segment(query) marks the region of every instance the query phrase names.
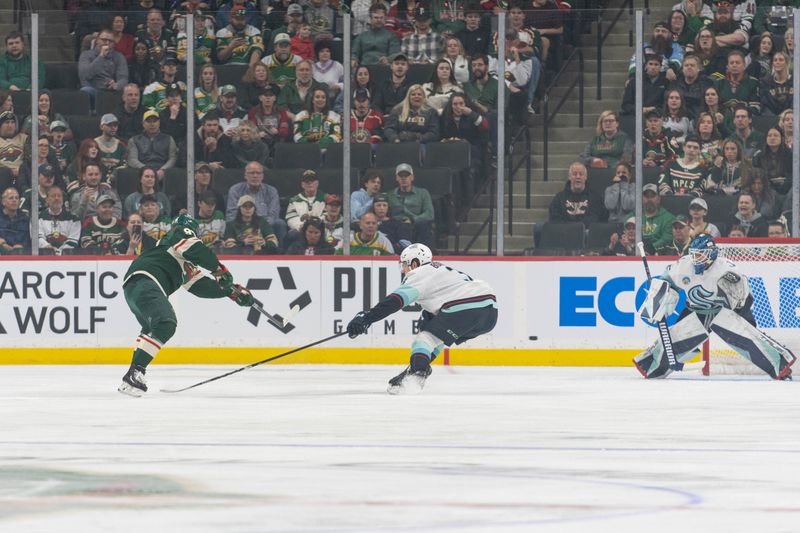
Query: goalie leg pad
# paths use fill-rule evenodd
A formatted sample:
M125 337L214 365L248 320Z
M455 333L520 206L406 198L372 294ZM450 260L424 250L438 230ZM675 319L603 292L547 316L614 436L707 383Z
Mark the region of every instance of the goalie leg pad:
M673 344L673 350L677 360L682 362L694 357L694 350L708 338L708 334L695 313L689 313L669 329ZM659 342L638 355L634 359L634 363L644 377L649 379L665 377L670 373L669 363L664 353L663 345Z
M796 357L791 351L762 332L736 313L728 309L722 309L714 319L711 325L711 330L715 333L736 352L775 379L781 379L787 376L791 371L790 367L796 361Z

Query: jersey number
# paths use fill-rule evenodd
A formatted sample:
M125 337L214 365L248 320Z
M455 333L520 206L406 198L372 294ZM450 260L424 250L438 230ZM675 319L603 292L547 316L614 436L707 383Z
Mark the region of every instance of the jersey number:
M443 267L449 271L459 273L463 277L465 281L473 281L473 279L468 275L458 270L452 268L448 266Z

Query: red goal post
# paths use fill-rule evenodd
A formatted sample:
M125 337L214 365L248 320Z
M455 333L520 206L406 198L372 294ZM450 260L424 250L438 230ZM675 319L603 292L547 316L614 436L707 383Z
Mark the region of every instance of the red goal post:
M759 329L785 345L797 355L800 351L800 239L788 238L719 238L715 240L719 247L719 257L728 259L735 263L740 271L748 277L753 301L752 311ZM704 375L719 374L763 374L760 370L727 347L721 339L713 334L703 345L702 356L703 362L702 371Z

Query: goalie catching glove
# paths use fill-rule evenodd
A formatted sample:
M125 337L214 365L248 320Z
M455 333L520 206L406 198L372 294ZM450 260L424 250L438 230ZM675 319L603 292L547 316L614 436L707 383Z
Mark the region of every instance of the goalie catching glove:
M678 302L679 298L679 294L665 281L660 279L654 278L651 282L650 288L646 298L639 311L642 318L652 323L657 323L673 313Z
M366 334L371 323L367 317L366 312L360 312L347 324L347 333L350 338L354 338L362 334Z
M729 308L734 311L744 306L750 293L749 283L745 276L732 272L727 272L717 281L718 289L718 293L725 298Z
M251 292L242 286L238 284L234 284L231 288L231 293L227 296L234 301L239 305L243 307L251 307L254 303L254 298Z

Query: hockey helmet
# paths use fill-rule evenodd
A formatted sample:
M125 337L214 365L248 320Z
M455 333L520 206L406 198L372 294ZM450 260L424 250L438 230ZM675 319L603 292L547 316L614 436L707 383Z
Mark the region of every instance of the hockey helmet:
M199 229L199 225L198 221L189 215L185 213L179 215L173 220L172 225L173 227L177 226L181 226L190 229L193 233L197 233Z
M690 243L688 252L691 256L695 271L695 274L701 274L712 265L718 256L718 248L713 238L707 234L701 234L694 238Z
M432 262L432 253L429 247L420 243L413 243L403 250L400 256L400 261L401 271L405 272L411 269L412 260L417 260L419 266L421 266Z

